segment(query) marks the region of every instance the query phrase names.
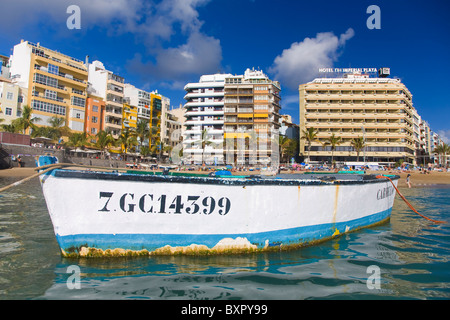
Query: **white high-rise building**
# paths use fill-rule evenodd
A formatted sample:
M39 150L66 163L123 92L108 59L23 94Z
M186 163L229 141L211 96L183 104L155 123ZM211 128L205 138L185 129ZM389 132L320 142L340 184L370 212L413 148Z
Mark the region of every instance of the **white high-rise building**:
M124 90L124 78L119 76L108 70L106 70L102 62L98 61L94 61L89 64L89 72L88 79L92 93L104 99L106 103L105 116L104 122L105 126L105 131L110 132L114 138L118 138L122 129Z
M187 102L184 106L186 112L184 126L185 130L183 134L183 156L185 163L195 163L200 164L205 161L212 163L223 163L223 153L224 99L224 94L225 78L233 76L230 74L215 74L211 75L202 75L198 83L188 83L184 88L187 93L184 98Z

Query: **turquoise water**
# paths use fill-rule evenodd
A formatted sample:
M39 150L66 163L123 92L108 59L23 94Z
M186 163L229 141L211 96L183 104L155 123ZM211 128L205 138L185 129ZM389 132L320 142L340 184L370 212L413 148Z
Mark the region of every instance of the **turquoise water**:
M201 257L182 256L122 259L67 259L61 257L37 178L0 195L0 299L145 299L160 300L183 299L233 299L264 300L321 299L450 299L450 186L436 186L400 190L419 212L431 218L448 221L448 224L434 224L420 217L409 209L397 195L390 222L379 226L359 231L315 246L291 251L260 254ZM0 178L0 186L12 183L12 179ZM82 273L72 273L75 267Z

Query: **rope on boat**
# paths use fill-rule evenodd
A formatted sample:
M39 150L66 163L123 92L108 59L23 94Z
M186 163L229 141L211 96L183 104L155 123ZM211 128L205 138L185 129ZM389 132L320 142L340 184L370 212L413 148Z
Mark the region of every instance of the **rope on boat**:
M412 210L414 212L420 216L426 219L435 223L447 223L444 221L434 220L423 215L418 212L407 200L400 192L393 182L389 177L381 175L377 175L376 178L381 179L387 178L395 189L398 194L404 201Z
M44 170L34 174L30 176L18 181L4 187L0 188L0 192L6 191L7 190L11 188L19 185L40 175L48 172L57 168L61 168L62 166L55 165L51 165L53 166ZM38 169L37 167L36 169Z
M0 188L0 192L2 192L19 185L34 178L53 170L65 167L81 167L95 169L107 169L112 170L111 168L103 167L88 166L82 165L78 165L71 163L58 163L54 164L51 164L38 167L37 167L33 170L40 171L30 176L18 181L4 187Z
M11 188L19 185L34 178L53 170L65 167L79 167L91 169L95 169L112 170L116 171L121 170L125 170L127 169L113 168L95 166L79 165L71 163L54 163L56 164L51 164L38 167L37 167L33 170L38 171L40 171L30 176L18 181L4 187L0 188L0 193L7 190Z

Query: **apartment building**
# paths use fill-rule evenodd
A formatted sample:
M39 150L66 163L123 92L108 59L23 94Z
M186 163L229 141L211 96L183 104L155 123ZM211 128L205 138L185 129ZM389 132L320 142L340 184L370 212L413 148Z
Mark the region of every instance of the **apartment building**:
M0 77L2 77L8 79L10 78L10 70L9 57L2 55L0 55Z
M122 128L124 93L124 78L106 69L101 61L94 61L89 64L89 83L91 84L93 92L104 100L106 105L105 109L104 126L104 130L111 133L114 138L118 138Z
M365 147L360 153L366 161L392 164L401 159L412 165L415 161L415 146L418 141L418 116L412 102L412 95L405 85L398 79L392 79L385 76L379 77L370 77L366 74L354 73L334 78L318 78L310 82L299 86L300 110L300 133L311 127L318 131L317 140L311 142L310 157L312 162L330 161L333 152L335 161L357 161L357 152L351 143L352 139L360 137L365 140ZM333 151L331 145L323 145L332 134L341 137L341 142ZM307 140L300 139L300 155L307 157Z
M184 105L185 113L184 129L183 136L183 158L184 163L191 164L195 163L200 164L204 161L211 163L223 163L224 159L223 155L224 97L225 78L232 76L231 74L214 74L210 75L202 75L197 83L188 83L185 87L186 94L183 98L188 102Z
M173 147L177 145L182 142L182 123L178 117L171 110L167 110L165 117L164 123L165 123L164 129L161 135L161 140L167 145Z
M58 52L24 40L13 48L13 53L9 60L11 80L20 86L27 89L27 98L26 104L30 106L33 110L33 116L40 118L40 120L34 124L45 126L49 125L48 120L54 116L63 117L67 126L74 132L84 132L86 96L86 90L88 82L88 71L85 62Z
M279 82L270 80L262 71L252 69L247 69L243 75L230 76L225 79L224 96L224 138L226 142L226 147L224 151L226 164L246 165L259 164L275 165L278 160L278 156L275 160L273 156L278 155L278 137L280 125L280 94L281 88Z
M136 129L138 120L138 109L137 107L127 103L123 103L122 127L122 131L126 129Z
M104 130L104 117L106 105L104 100L100 97L88 94L88 97L86 101L86 106L85 127L85 131L90 138L93 143L96 140L95 137L100 131Z
M0 78L0 118L5 120L0 123L3 125L11 124L11 122L21 116L22 107L26 104L27 100L28 89L23 88L16 84L5 78Z

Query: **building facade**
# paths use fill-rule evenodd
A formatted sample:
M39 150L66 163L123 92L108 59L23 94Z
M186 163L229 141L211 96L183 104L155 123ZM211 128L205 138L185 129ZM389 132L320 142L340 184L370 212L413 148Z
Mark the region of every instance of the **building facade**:
M65 124L74 132L84 132L86 96L86 92L88 81L88 71L85 62L44 47L39 44L35 44L28 41L23 41L14 47L12 56L10 58L10 73L12 81L22 87L27 89L27 104L33 109L33 116L40 118L35 124L39 126L48 126L48 120L54 116L65 118Z
M281 88L278 82L270 80L262 71L247 69L243 75L221 74L203 75L198 83L190 83L185 86L187 102L184 106L185 116L183 139L183 155L184 162L189 164L193 163L247 165L268 164L274 154L272 147L279 147L272 142L279 131L280 92Z
M352 138L364 138L365 146L360 152L360 161L385 163L392 164L400 160L413 164L415 160L415 145L417 141L414 115L418 116L413 106L411 93L400 80L383 77L372 78L364 74L348 74L338 78L318 78L308 83L299 86L300 110L300 135L304 136L303 132L309 128L317 129L317 139L311 142L310 153L310 160L317 162L330 161L333 153L335 161L357 161L358 153L352 145ZM323 145L332 134L341 138L341 142L333 151L330 145ZM307 143L305 139L300 139L300 155L307 158Z
M104 100L100 97L97 97L89 94L86 103L85 131L88 136L89 136L91 141L96 141L95 137L100 131L104 130L104 117L106 105Z
M27 102L27 98L28 90L19 86L19 85L13 83L9 80L4 78L0 78L0 118L4 120L0 123L3 125L9 125L14 120L21 117L22 108Z
M102 62L98 61L94 61L89 64L89 82L91 85L94 94L100 97L104 100L106 105L105 109L104 126L104 130L111 133L114 138L118 138L122 128L124 93L124 78L115 74L108 70L106 70Z
M262 71L247 69L243 75L226 77L225 82L224 125L224 137L226 146L224 151L225 161L228 164L243 165L254 165L258 164L275 165L274 161L280 161L272 158L278 154L278 137L280 124L279 120L281 107L280 102L281 99L280 94L281 88L279 82L270 80Z
M202 75L198 83L188 83L185 87L186 94L184 98L187 102L184 106L185 111L185 115L183 138L183 162L189 164L197 163L202 163L206 156L206 161L211 162L224 163L223 149L224 103L224 95L225 79L233 75L230 74L214 74L212 75Z

